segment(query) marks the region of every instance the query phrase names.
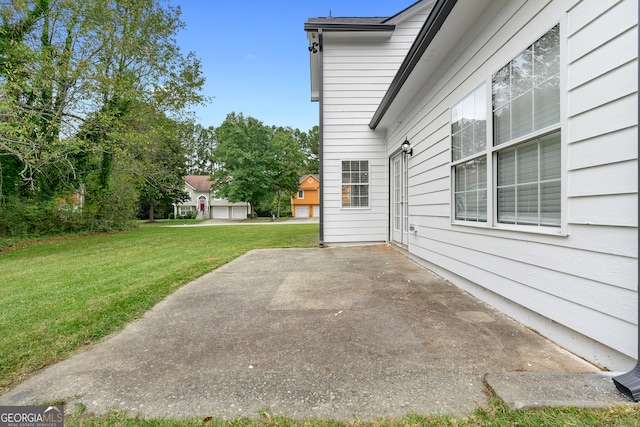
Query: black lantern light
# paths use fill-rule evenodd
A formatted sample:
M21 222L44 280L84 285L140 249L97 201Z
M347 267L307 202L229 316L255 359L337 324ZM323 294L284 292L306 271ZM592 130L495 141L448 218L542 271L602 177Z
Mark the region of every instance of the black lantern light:
M410 142L409 142L407 138L405 138L405 141L401 144L401 148L404 153L409 155L410 156L414 155L413 154L413 149Z

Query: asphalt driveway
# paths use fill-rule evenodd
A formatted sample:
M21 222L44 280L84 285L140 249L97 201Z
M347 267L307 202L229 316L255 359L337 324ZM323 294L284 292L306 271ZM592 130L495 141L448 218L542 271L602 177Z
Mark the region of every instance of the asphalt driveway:
M374 247L255 250L188 284L118 334L92 348L40 372L0 398L0 405L17 405L65 398L70 411L78 402L95 414L117 409L148 417L257 417L261 411L298 418L319 417L344 420L402 416L408 413L442 413L463 415L487 403L485 376L521 372L593 373L598 370L474 298L389 247Z

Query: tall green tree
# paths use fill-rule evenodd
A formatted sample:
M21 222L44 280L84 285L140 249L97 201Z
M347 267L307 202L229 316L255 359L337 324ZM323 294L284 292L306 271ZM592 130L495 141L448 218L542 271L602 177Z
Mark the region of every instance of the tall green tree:
M273 129L270 147L272 155L272 160L267 174L268 174L272 189L276 194L276 216L280 218L281 204L282 198L290 199L293 194L297 191L299 183L300 176L303 172L305 161L305 156L297 138L298 130L280 127Z
M206 102L200 92L204 82L199 61L194 54L181 52L174 36L185 27L180 18L180 9L170 6L166 0L22 0L0 3L0 157L19 163L18 179L25 194L55 197L61 185L76 188L84 184L95 190L92 198L100 205L95 213L108 216L105 209L116 200L125 200L125 195L110 194L120 188L130 200L129 188L140 188L135 182L122 182L118 180L134 180L127 168L143 150L137 145L145 142L138 124L149 109L132 108L139 105L149 106L156 114L146 119L163 121L165 116L180 121L191 118L187 112L191 105ZM16 167L5 168L5 173L16 173Z
M0 7L1 26L0 33L0 156L12 156L20 161L22 165L19 175L26 189L32 192L51 193L52 188L51 181L57 181L62 175L51 172L70 167L66 156L74 150L65 140L70 134L67 120L74 117L69 107L76 94L73 89L80 77L72 53L80 22L80 9L70 1L37 0L3 3Z
M301 146L306 157L305 164L305 173L310 174L315 174L319 173L319 126L315 126L307 132L301 139Z
M205 102L199 92L204 82L199 61L192 52L184 56L175 42L175 34L185 26L179 19L180 9L160 4L158 0L119 0L110 2L96 1L94 14L102 17L110 25L100 25L96 38L101 48L99 54L100 60L96 63L94 71L93 89L99 96L94 99L95 106L101 112L94 117L93 127L98 131L101 153L99 177L108 177L115 153L141 152L130 144L146 140L138 137L137 126L127 126L127 122L133 124L140 122L140 115L146 116L146 109L131 108L132 105L148 105L154 112L150 119L157 119L166 115L178 120L186 119L181 115L189 105ZM109 181L100 179L100 191L105 194L110 191ZM144 163L149 167L153 167L154 163Z
M252 214L256 204L268 197L271 193L271 184L265 172L269 170L272 162L270 151L270 129L260 121L252 117L244 117L243 114L229 113L225 120L216 130L217 145L212 155L212 160L217 167L212 176L216 192L232 202L249 202Z
M140 125L143 129L141 133L145 139L141 144L137 144L138 153L133 164L134 170L139 175L140 187L140 200L143 205L148 207L148 222L154 222L155 207L160 204L165 205L186 200L183 177L185 173L185 148L182 143L181 138L183 132L182 125L174 120L154 111L149 111L150 120L143 121Z
M216 130L217 145L213 151L212 160L216 167L213 174L214 188L222 195L232 202L249 202L253 213L257 205L269 205L276 199L275 211L280 216L280 204L283 197L289 198L297 190L300 175L305 169L305 155L300 143L300 132L289 127L268 127L256 119L232 112Z
M182 137L183 142L186 152L186 173L190 175L209 175L213 174L215 167L211 160L212 153L216 145L215 132L215 128L211 126L206 128L199 124L189 123L184 126L184 131Z

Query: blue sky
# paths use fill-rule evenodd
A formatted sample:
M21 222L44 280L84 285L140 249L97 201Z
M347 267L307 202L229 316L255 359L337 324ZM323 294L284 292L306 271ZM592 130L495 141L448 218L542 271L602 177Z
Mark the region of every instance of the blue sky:
M178 42L184 52L194 51L201 60L206 81L204 93L208 96L215 97L208 106L195 108L200 125L217 127L223 122L228 113L235 112L256 118L266 125L289 126L306 132L318 123L318 103L310 101L309 66L308 42L303 27L308 18L328 16L330 9L333 16L391 16L413 4L415 0L275 0L268 1L250 0L170 0L171 5L181 7L181 18L187 28L178 34Z

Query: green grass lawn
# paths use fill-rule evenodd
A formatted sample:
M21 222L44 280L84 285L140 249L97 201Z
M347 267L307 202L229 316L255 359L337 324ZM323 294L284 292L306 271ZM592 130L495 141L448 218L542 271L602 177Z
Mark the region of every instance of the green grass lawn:
M116 413L106 416L95 417L74 415L65 417L65 427L108 427L133 426L156 427L324 427L476 427L480 426L503 427L529 427L552 426L565 427L569 426L626 427L640 427L640 409L626 406L619 406L602 409L564 408L543 408L511 411L499 399L493 399L489 409L479 409L465 417L455 417L435 415L427 416L409 414L398 420L381 419L368 421L342 422L332 420L314 419L296 420L283 417L274 417L265 412L252 419L238 418L233 420L209 419L172 420L132 418L122 413Z
M28 374L67 357L79 348L94 343L109 334L121 329L125 324L138 317L180 286L255 248L284 247L317 247L318 224L290 224L269 226L244 225L200 227L163 227L158 225L142 226L130 232L54 239L49 242L0 253L0 393Z
M79 349L92 344L119 330L182 285L252 249L280 247L317 247L318 224L239 225L204 227L165 227L166 223L142 226L130 232L52 239L48 242L0 253L0 393L6 391L27 375L55 362L66 358ZM348 426L556 426L573 425L640 426L640 406L594 410L574 408L511 411L497 399L492 399L491 405L463 418L408 415L404 419L349 423ZM266 412L255 419L219 420L145 420L118 413L97 417L82 414L67 416L64 423L68 426L217 426L234 427L257 426L335 427L348 425L329 420L294 420L270 416Z

